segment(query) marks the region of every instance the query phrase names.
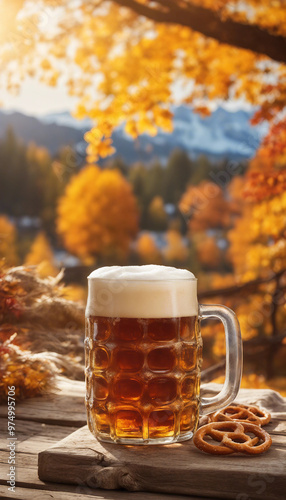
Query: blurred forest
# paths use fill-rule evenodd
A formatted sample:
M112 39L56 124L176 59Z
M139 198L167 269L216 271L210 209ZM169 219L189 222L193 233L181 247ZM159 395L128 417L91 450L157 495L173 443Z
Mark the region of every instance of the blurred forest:
M55 282L66 284L52 292L62 300L86 301L86 276L92 268L104 265L156 263L191 269L198 277L200 302L222 303L234 309L240 321L244 346L244 372L242 384L246 387L271 387L285 393L286 372L285 357L286 352L285 309L286 279L286 121L285 117L286 73L284 44L286 31L285 12L278 1L273 6L263 0L257 12L257 2L249 0L253 13L251 21L236 0L229 11L227 2L220 2L219 9L207 2L176 2L172 0L163 11L161 2L133 1L130 10L124 1L104 2L106 9L101 10L97 2L87 2L76 6L63 2L65 17L55 37L34 22L33 42L38 36L45 51L37 52L37 43L25 44L22 56L4 45L2 54L8 89L20 88L25 72L36 75L53 87L64 74L68 93L78 97L77 117L93 119L94 125L86 134L87 158L80 158L68 145L52 158L47 150L34 144L24 145L9 128L0 144L0 256L3 260L1 284L4 353L20 342L20 334L11 340L15 319L21 316L21 302L31 307L29 286L21 283L10 267L20 265L37 265L38 278L32 278L41 298L48 276L55 276L64 269ZM243 99L253 106L252 124L268 121L268 132L250 161L210 160L204 156L190 158L182 151L174 149L165 166L156 159L149 165L138 163L127 165L118 157L107 159L114 152L111 136L114 128L124 122L126 132L135 139L142 133L156 134L158 129L172 130L172 86L179 78L193 82L183 101L205 116L210 113L209 103L216 100ZM221 382L225 350L224 337L221 325L212 322L204 326L204 367ZM219 28L209 39L205 23L196 28L184 21L184 9L204 10L205 20L215 18ZM97 87L98 97L90 97L99 66L102 77ZM253 25L269 41L265 44L251 36ZM229 17L238 33L244 33L246 37L234 37L226 22ZM18 68L18 80L10 67L11 57ZM79 72L76 79L68 72L75 64ZM67 50L76 36L77 43L75 52ZM78 346L69 353L80 361ZM220 43L219 29L225 29L224 43ZM20 22L20 30L26 30L25 15ZM68 331L78 328L78 323L72 320ZM164 21L168 13L174 16L174 22ZM281 36L281 50L277 48L276 36ZM25 345L31 349L31 338ZM120 39L120 51L115 50Z
M91 165L78 165L70 168L70 159L75 157L70 148L65 148L52 158L47 150L34 144L24 145L9 128L4 139L0 141L0 252L5 267L21 265L36 266L40 277L55 276L64 268L62 282L68 285L67 298L86 301L86 277L90 270L98 266L118 264L126 265L157 263L190 269L199 278L200 301L224 303L236 311L241 325L244 344L244 385L263 387L267 382L282 391L286 375L283 325L285 320L284 296L285 246L283 232L285 228L285 190L278 192L275 177L269 185L266 201L260 186L269 169L269 160L267 154L268 136L264 141L255 158L249 162L220 161L215 163L203 156L191 160L183 151L174 150L165 166L156 161L149 165L139 164L125 165L119 157L107 162L101 168ZM204 368L215 367L210 373L217 377L223 369L224 335L221 325L212 322L203 327L204 345ZM269 245L269 233L274 241Z

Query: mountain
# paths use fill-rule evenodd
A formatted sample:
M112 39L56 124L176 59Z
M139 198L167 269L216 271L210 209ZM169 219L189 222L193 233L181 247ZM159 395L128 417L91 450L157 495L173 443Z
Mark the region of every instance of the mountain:
M125 133L124 126L120 126L114 131L113 140L117 153L126 163L130 164L136 161L149 162L156 157L164 164L173 149L179 148L185 151L192 157L204 154L212 159L228 158L233 159L244 159L253 156L261 140L267 130L264 125L253 127L248 123L253 112L242 110L231 112L221 107L217 108L209 117L203 118L186 106L179 106L174 108L174 129L171 135L160 130L157 136L153 137L143 134L135 141ZM74 147L84 157L85 145L83 138L84 133L92 124L87 120L77 121L66 111L46 115L39 118L22 114L18 112L9 112L0 111L0 138L3 137L8 126L12 126L17 136L21 137L26 142L33 141L38 144L47 147L53 155L61 147L68 144Z
M83 130L89 129L92 125L92 123L90 119L86 119L78 120L76 119L71 115L69 111L60 111L62 112L57 112L49 113L40 117L41 120L45 123L52 124L50 123L55 123L59 125L62 125Z
M21 138L26 143L31 142L32 141L41 146L45 146L53 155L63 146L68 144L73 146L83 140L83 131L74 127L63 125L59 125L55 122L51 123L45 123L37 118L32 116L25 115L19 112L6 112L0 111L0 139L4 136L8 127L12 127L17 137Z

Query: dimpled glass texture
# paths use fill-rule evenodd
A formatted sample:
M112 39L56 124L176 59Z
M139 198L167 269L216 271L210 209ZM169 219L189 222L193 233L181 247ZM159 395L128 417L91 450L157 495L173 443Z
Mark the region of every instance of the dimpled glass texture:
M190 439L198 424L200 381L200 371L202 359L202 345L198 316L160 319L111 318L90 316L86 321L85 353L86 357L86 404L89 430L99 439L103 441L130 444L163 444Z

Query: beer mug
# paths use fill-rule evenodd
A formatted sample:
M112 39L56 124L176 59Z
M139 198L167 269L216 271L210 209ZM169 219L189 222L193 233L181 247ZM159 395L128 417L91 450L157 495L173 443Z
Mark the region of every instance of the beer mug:
M186 270L162 266L148 265L144 266L115 266L99 268L88 277L89 288L86 312L86 332L85 345L86 367L86 403L88 427L96 438L106 442L128 444L166 444L190 439L197 428L199 415L207 414L227 406L233 401L239 390L242 365L242 348L239 324L233 311L221 305L197 305L197 281L194 275ZM226 372L224 385L220 393L212 397L200 397L200 373L202 361L202 340L200 332L200 321L211 317L220 319L224 325L226 342Z

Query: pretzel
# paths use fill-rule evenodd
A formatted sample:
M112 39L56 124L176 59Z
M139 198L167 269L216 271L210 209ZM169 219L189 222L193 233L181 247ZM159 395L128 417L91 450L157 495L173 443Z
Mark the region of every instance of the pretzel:
M212 422L201 427L197 430L194 436L193 441L196 447L203 451L211 454L222 455L227 455L232 454L236 451L230 447L225 445L223 441L225 436L229 437L230 441L233 442L232 437L234 440L237 436L241 436L244 431L243 425L238 422L232 421L228 421L224 422ZM216 441L220 441L220 444L213 444L209 441L204 440L207 435ZM247 435L245 440L249 442L253 440L248 436Z
M265 430L258 426L250 423L244 423L240 425L242 425L245 430L241 433L236 433L232 436L227 434L226 432L222 440L222 443L234 451L237 452L254 455L255 454L259 454L267 450L272 444L272 440L269 434ZM263 442L256 446L257 442L253 443L254 438L251 439L246 433L253 433L258 439L258 443ZM251 441L245 439L247 436Z
M263 426L269 423L271 419L271 414L264 409L256 407L256 406L251 405L249 406L245 406L245 408L246 408L257 417L258 417L260 421L260 425Z
M207 453L218 455L226 455L238 452L246 454L259 454L265 451L271 446L272 440L269 434L259 426L248 423L242 423L235 421L225 421L221 422L212 422L203 426L195 433L193 441L196 447ZM216 441L220 441L220 445L214 444L205 440L205 437L209 437ZM250 437L247 433L252 433L255 437Z
M240 404L236 405L229 405L229 406L210 415L209 416L209 422L228 421L238 421L242 423L252 423L260 426L266 425L270 421L271 417L270 413L269 413L264 410L254 406L249 406Z

